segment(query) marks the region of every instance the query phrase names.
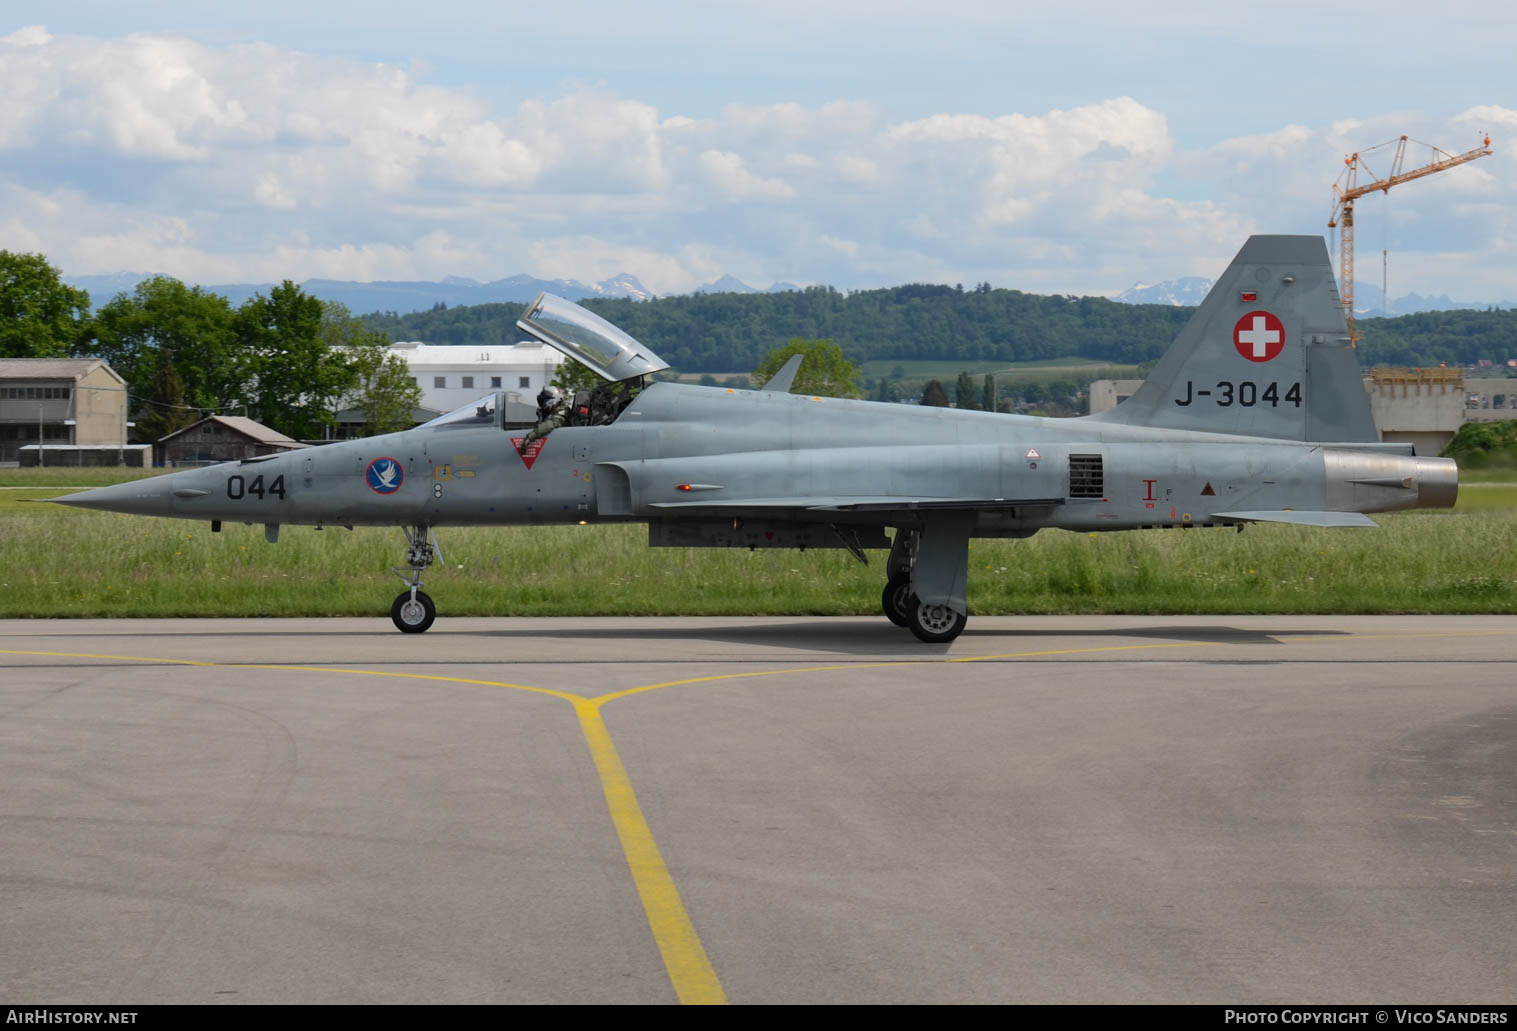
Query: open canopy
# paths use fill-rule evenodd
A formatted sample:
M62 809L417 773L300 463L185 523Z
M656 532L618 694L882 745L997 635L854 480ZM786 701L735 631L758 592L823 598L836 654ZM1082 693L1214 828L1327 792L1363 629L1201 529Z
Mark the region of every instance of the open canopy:
M669 368L668 364L629 335L605 320L576 304L551 294L540 293L528 306L517 326L537 339L587 366L605 379L616 382L642 377Z

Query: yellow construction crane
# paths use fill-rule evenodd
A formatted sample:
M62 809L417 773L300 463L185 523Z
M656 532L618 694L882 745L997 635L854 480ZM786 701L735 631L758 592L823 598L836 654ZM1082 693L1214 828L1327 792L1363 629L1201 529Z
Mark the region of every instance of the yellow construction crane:
M1334 203L1328 226L1335 229L1341 221L1340 242L1340 292L1350 334L1355 343L1363 336L1354 327L1354 201L1361 196L1378 191L1387 192L1390 187L1460 165L1491 153L1489 135L1484 136L1482 145L1457 156L1403 135L1398 138L1344 158L1345 167L1334 187ZM1376 178L1365 159L1375 152L1394 145L1395 149L1388 176ZM1407 171L1402 171L1408 141L1429 148L1430 158L1427 163ZM1361 186L1358 182L1361 167L1372 181Z

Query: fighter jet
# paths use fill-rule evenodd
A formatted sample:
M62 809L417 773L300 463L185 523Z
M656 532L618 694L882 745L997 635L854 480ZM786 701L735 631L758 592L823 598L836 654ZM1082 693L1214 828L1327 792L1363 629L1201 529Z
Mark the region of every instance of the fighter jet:
M973 537L1023 538L1045 528L1084 532L1234 526L1263 521L1325 527L1373 526L1365 512L1453 506L1459 482L1454 461L1414 456L1411 445L1379 442L1324 243L1319 237L1256 236L1249 239L1140 389L1115 409L1088 417L1057 419L790 394L798 358L757 392L650 381L666 364L644 345L587 310L553 295L539 294L516 325L597 372L607 383L542 425L504 421L504 397L498 393L412 430L175 473L58 498L62 504L155 516L263 524L272 543L283 525L400 525L410 543L391 617L400 631L420 634L432 625L437 611L421 582L437 554L435 528L468 525L646 523L651 547L844 548L866 563L868 550L889 548L881 601L885 616L926 643L951 642L967 625L968 541Z

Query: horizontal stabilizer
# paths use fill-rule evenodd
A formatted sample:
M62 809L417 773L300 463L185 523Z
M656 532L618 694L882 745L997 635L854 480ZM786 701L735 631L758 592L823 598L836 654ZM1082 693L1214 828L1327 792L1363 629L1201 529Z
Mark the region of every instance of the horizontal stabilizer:
M1251 511L1214 513L1212 518L1230 522L1272 522L1321 527L1377 527L1376 523L1362 513L1350 512L1278 510L1274 511Z

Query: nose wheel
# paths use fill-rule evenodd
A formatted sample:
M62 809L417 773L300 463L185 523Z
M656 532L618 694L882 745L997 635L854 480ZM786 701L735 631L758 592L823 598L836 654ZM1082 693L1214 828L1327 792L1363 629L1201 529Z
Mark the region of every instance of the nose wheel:
M395 626L403 633L422 633L431 627L436 617L436 606L432 599L421 590L421 574L436 559L441 557L440 548L427 525L403 526L408 542L407 569L395 568L391 570L406 583L406 590L396 597L391 608L391 617Z
M397 628L403 633L422 633L432 626L436 616L436 608L432 599L419 589L413 592L408 590L397 596L391 608L391 618Z

